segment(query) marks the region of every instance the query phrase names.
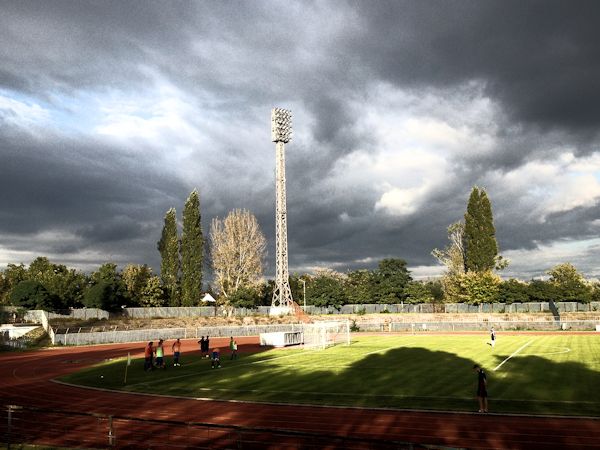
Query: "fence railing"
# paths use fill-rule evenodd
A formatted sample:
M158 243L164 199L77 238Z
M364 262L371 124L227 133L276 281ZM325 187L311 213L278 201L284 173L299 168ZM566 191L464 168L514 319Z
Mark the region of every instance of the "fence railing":
M251 427L201 422L189 422L173 420L150 419L121 415L101 414L50 409L28 406L6 405L3 409L3 416L0 420L0 431L3 438L2 442L8 449L13 445L34 444L48 446L87 448L173 449L202 448L208 449L271 448L301 449L312 450L327 448L332 449L349 449L416 450L430 448L429 446L395 440L347 436L341 436L322 432L316 433L312 432L262 427Z
M528 303L515 303L511 304L497 303L474 305L462 303L428 304L351 304L343 305L339 308L331 307L319 307L310 305L301 308L309 315L364 314L389 313L424 314L435 313L461 314L480 313L554 313L585 312L600 312L600 302L581 303L575 302L556 302L552 304L548 302ZM260 306L256 308L228 308L208 306L210 307L159 307L137 308L124 308L117 314L93 308L74 309L60 314L51 312L46 314L48 320L57 319L109 319L111 314L124 317L141 319L228 316L243 317L261 315L269 315L271 310L270 306ZM40 321L39 311L30 311L25 314L25 321Z
M117 327L108 327L103 331L101 327L89 328L57 328L54 333L55 344L70 345L81 345L111 343L142 342L161 339L186 339L191 338L198 339L202 336L220 337L239 336L256 336L262 333L284 331L301 331L304 324L278 324L276 325L257 325L183 328L169 328L134 330L124 330Z
M257 336L262 333L281 332L294 332L303 331L304 323L294 324L231 326L184 328L169 328L134 330L122 330L117 327L103 331L97 328L94 332L91 328L56 329L54 333L55 344L76 346L82 345L155 341L159 339L197 339L203 336L219 337L240 336ZM354 330L366 332L419 332L436 331L445 332L468 331L481 331L488 330L493 326L496 330L517 331L521 330L540 331L554 331L561 330L584 331L595 331L600 324L600 321L591 320L569 321L554 321L512 320L498 321L482 320L480 321L449 321L445 322L431 321L412 322L408 321L367 321L361 322L355 321Z

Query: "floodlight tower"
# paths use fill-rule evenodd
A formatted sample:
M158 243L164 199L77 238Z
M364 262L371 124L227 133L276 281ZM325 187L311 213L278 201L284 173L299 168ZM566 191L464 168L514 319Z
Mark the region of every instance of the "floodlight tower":
M276 282L273 294L271 313L275 315L283 313L291 313L293 309L293 300L289 283L288 260L287 229L286 194L285 159L285 149L284 144L290 141L292 132L291 111L279 108L273 108L271 114L271 133L272 141L276 143Z

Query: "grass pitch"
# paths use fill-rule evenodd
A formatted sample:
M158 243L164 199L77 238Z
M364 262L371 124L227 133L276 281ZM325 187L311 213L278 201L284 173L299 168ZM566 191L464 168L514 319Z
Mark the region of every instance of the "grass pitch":
M411 335L369 336L353 335L351 346L340 345L323 350L277 349L251 354L240 353L238 360L230 361L228 352L222 353L222 369L211 369L210 361L190 353L182 355L182 366L148 372L143 372L143 360L133 360L124 385L126 360L110 361L61 378L69 383L127 391L210 399L323 405L469 411L476 410L476 375L472 369L473 364L479 363L487 372L490 410L494 412L600 416L600 335L541 335L524 333L519 335L500 335L493 349L484 335Z

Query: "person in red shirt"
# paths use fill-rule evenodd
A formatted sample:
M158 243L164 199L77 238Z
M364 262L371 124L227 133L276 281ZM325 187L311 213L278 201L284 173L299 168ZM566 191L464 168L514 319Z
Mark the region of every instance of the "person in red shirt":
M145 348L145 353L144 370L146 371L153 370L154 368L153 360L154 350L153 343L154 342L150 341Z

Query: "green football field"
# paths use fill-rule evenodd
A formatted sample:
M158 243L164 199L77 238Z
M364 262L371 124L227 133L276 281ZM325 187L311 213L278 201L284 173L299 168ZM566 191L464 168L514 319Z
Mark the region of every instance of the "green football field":
M477 409L475 396L476 375L472 368L476 362L487 371L490 411L495 412L600 416L600 334L575 335L569 334L545 335L523 333L518 335L501 335L493 349L483 335L411 335L369 336L353 335L351 345L339 345L323 350L304 350L297 348L276 349L250 354L241 353L238 360L230 361L227 354L223 354L222 369L211 369L209 360L188 354L184 355L181 367L143 372L143 360L133 360L124 385L126 361L122 359L108 362L61 378L65 382L103 388L196 398L324 405L345 405L367 407L473 411Z

